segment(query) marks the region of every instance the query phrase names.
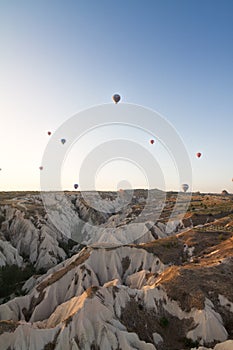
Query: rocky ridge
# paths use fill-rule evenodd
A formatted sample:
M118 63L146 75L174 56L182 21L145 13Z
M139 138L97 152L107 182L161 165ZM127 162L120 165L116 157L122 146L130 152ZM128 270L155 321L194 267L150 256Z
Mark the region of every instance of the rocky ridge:
M174 225L174 231L167 225L166 218L167 213L166 208L159 222L153 225L148 225L150 229L139 237L141 241L128 244L101 240L92 246L87 246L70 257L62 256L59 264L54 263L44 275L35 275L25 282L23 288L24 294L0 305L0 349L87 349L146 349L169 350L200 349L231 350L233 339L233 232L232 199L218 196L196 195L191 202L190 207L184 219ZM17 252L25 251L21 242L18 246L16 236L23 242L34 242L26 237L32 237L27 230L23 231L25 220L29 220L36 227L32 220L22 215L23 209L2 221L2 236L5 243L12 242ZM119 215L116 227L125 221L128 213L99 216L100 224L108 228L113 224L113 215ZM87 215L85 219L97 220L95 212L88 216L85 207L79 216ZM39 220L42 225L39 229L39 233L46 224L46 217L42 216ZM55 237L51 232L48 236L61 238L58 231ZM165 206L171 206L172 199ZM34 232L31 225L29 232Z

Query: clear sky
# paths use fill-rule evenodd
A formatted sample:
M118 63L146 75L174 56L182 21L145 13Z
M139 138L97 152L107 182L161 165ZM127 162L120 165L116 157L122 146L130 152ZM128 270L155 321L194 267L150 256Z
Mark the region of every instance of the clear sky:
M24 0L0 0L0 169L0 190L36 190L40 188L40 167L44 150L49 139L47 131L55 132L59 126L77 112L96 105L111 102L112 93L119 92L122 96L122 102L139 104L159 112L173 125L183 140L189 154L193 171L193 189L205 192L218 192L224 189L233 192L233 101L233 1L221 0L134 0L111 1L107 0L94 1L88 0L42 0L38 1ZM146 182L141 171L121 161L101 168L96 175L97 188L114 189L121 180L120 176L125 170L125 175L122 180L130 180L133 187L146 187ZM72 175L71 153L64 164L62 182L65 188L72 188L74 182L79 182L78 173ZM169 169L169 177L166 188L177 190L177 182L174 175L174 183ZM199 150L203 155L199 160L194 156ZM91 135L93 148L95 146L95 135ZM121 169L117 177L117 169Z

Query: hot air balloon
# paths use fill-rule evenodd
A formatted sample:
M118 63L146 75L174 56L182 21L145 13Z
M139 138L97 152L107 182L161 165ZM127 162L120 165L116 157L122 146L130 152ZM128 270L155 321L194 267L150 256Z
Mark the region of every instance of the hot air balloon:
M114 94L112 97L113 100L116 105L120 100L121 98L119 94Z
M78 184L74 184L74 188L76 189L80 186Z
M42 170L43 170L43 166L40 166L39 169Z
M64 139L61 139L61 143L64 144L65 144L66 140L67 139L62 138Z
M47 132L50 137L51 133L51 132L49 131Z
M150 141L151 144L154 144L155 141L152 139Z
M189 185L187 184L182 184L182 186L181 187L184 192L188 192L187 191L189 187Z
M199 152L196 154L197 158L200 158L202 154Z

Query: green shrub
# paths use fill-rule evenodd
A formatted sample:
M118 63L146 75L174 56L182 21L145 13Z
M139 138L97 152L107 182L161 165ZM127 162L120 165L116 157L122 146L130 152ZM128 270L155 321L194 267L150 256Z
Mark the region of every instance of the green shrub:
M15 291L16 295L21 295L21 287L23 283L35 273L34 267L31 265L26 266L24 269L21 268L16 265L5 265L7 266L0 267L0 297L3 298L8 296Z
M190 349L193 348L197 347L199 346L199 342L197 341L193 341L192 339L188 338L184 338L184 343L185 347Z
M168 326L169 322L169 320L165 317L161 317L159 321L159 324L164 328L166 328Z

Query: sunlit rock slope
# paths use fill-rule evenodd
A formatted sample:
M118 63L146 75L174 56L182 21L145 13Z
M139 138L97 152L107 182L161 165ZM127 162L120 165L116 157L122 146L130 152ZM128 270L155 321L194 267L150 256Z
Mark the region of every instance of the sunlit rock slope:
M194 194L186 215L182 220L178 217L168 223L174 200L173 193L168 196L159 220L153 223L151 215L148 220L143 216L135 223L135 211L143 208L143 191L126 209L120 213L99 213L82 201L78 194L70 194L70 204L67 210L71 213L72 209L76 219L84 221L84 225L80 228L79 235L83 236L88 227L96 232L89 233L88 239L92 239L97 231L100 238L93 244L80 245L74 241L68 246L68 237L73 237L73 226L68 221L62 224L66 234L62 234L46 215L38 197L38 209L29 211L29 202L35 204L36 193L3 203L2 208L1 242L10 247L12 261L4 260L6 264L16 263L20 269L29 262L36 268L43 268L43 255L47 272L43 274L36 274L22 284L22 296L14 297L0 305L0 350L19 349L25 350L54 349L107 349L121 350L142 349L173 350L198 349L233 350L233 202L231 196L204 195ZM121 237L122 231L117 232L117 227L125 227L125 237ZM123 242L128 237L131 243ZM55 259L51 263L47 256ZM141 236L137 234L140 226Z

